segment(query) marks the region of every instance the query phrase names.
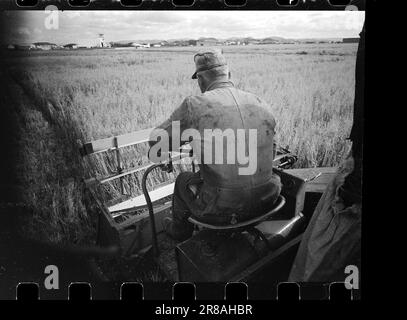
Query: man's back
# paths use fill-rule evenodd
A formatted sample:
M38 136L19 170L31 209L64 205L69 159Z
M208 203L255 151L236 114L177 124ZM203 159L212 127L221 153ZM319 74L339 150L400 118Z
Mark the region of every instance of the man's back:
M263 102L253 94L236 89L230 82L215 83L202 95L188 97L188 123L190 127L199 131L201 138L201 159L200 170L204 182L214 186L232 188L253 188L262 184L269 182L272 176L273 144L275 129L275 121ZM217 146L221 142L223 153L219 153ZM198 145L193 143L194 147Z
M161 148L165 149L169 147L166 139L170 137L172 150L178 151L180 141L190 141L200 168L198 173L182 172L177 177L174 189L172 208L172 218L165 219L164 228L168 234L179 240L184 240L192 235L193 225L187 220L190 215L203 222L219 225L228 225L247 220L264 213L272 207L280 194L281 186L279 177L273 173L275 121L264 102L253 94L236 89L230 81L230 74L226 60L221 51L213 49L206 49L194 55L195 69L192 79L196 79L202 94L188 97L181 104L150 138L150 159L161 153Z
M216 81L211 84L203 94L187 97L166 122L158 128L166 130L169 135L173 135L173 125L179 121L180 129L180 138L184 141L190 140L191 132L193 137L191 144L195 155L198 159L200 169L198 177L189 177L193 180L183 181L187 185L198 183L198 192L195 199L189 199L189 207L193 215L203 221L228 224L234 216L238 215L238 220L245 220L261 214L273 205L281 190L281 184L278 176L273 173L272 167L274 152L275 121L264 102L253 94L236 89L230 81ZM179 190L189 197L188 189Z

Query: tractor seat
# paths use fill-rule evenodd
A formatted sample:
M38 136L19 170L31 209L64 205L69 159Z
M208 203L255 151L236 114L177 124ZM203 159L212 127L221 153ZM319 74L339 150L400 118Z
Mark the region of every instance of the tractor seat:
M269 211L262 215L249 220L244 221L233 224L227 225L215 225L202 222L192 217L189 217L188 220L191 223L200 227L216 230L228 230L235 229L244 228L255 225L267 219L276 213L285 205L286 199L280 194L275 203L273 208Z

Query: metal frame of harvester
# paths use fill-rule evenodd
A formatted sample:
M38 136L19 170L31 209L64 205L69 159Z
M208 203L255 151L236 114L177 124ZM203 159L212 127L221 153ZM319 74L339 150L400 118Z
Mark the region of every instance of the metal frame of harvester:
M170 214L171 201L162 201L171 197L174 183L165 183L149 192L146 182L150 173L159 168L168 172L173 171L173 164L191 155L188 147L172 153L165 163L148 163L144 165L130 168L124 168L121 152L123 148L147 143L152 129L145 129L127 134L80 144L80 153L85 157L106 152L115 155L118 169L111 175L85 178L84 182L100 212L98 226L97 244L101 246L118 245L123 256L132 256L143 255L152 249L155 257L161 267L170 279L178 281L260 281L284 281L290 269L304 230L318 201L335 171L334 168L288 169L298 160L287 148L278 148L274 162L275 172L280 176L283 186L279 206L254 221L244 224L221 229L192 220L196 225L196 231L193 237L179 244L167 245L172 242L163 233L162 219ZM123 178L127 176L143 173L142 184L143 194L117 202L113 205L104 202L99 195L98 188L112 181L118 181L122 192L124 192ZM118 222L116 218L125 215L126 219Z

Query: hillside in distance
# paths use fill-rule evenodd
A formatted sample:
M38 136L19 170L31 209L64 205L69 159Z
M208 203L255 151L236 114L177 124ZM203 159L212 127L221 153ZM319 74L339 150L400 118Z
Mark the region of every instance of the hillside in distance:
M149 43L174 42L179 42L192 40L195 41L205 41L228 42L232 41L237 42L248 42L252 41L265 42L284 43L291 42L303 43L308 42L323 42L338 41L342 41L342 38L307 38L299 39L287 38L276 36L270 36L262 38L246 37L233 37L227 38L205 37L200 37L196 39L188 38L166 39L138 39L128 40L110 41L113 43L123 44L130 43Z

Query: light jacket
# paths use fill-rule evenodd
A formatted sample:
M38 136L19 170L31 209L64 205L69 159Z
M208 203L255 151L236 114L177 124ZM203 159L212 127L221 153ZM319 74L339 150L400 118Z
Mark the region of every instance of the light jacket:
M191 144L195 151L201 145L200 175L203 181L201 192L206 192L203 205L207 207L205 213L217 214L217 211L230 207L235 208L245 208L246 211L258 207L261 198L273 202L280 193L281 187L279 177L273 174L272 167L274 152L275 119L267 109L267 104L255 95L235 88L231 81L216 81L211 84L203 94L187 97L165 122L158 127L167 131L171 138L172 132L172 123L179 120L181 132L190 128L197 130L200 134L200 141L194 140ZM235 137L234 156L234 161L228 162L228 155L232 157L225 137L223 141L223 164L214 163L215 157L215 139L208 139L204 131L208 130L219 129L223 132L233 132ZM249 134L257 136L254 148L250 149ZM212 162L208 163L205 157L212 150ZM240 145L238 141L239 130L244 133L245 139L240 139ZM247 156L244 162L238 155L239 151ZM212 140L212 148L207 148L207 140ZM229 144L233 144L233 140L228 140Z

